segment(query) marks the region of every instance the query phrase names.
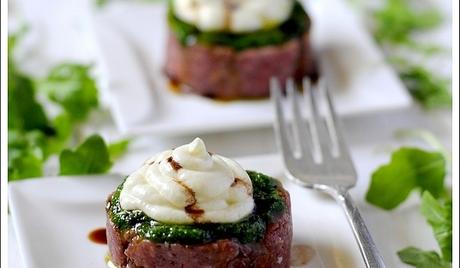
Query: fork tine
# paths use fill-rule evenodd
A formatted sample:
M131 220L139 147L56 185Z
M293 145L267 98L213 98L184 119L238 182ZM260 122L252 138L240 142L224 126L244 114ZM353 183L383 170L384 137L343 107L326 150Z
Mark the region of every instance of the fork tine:
M308 101L310 109L310 116L309 120L310 130L312 138L312 145L315 159L317 163L322 163L331 160L332 156L330 152L328 152L329 136L326 127L323 123L322 115L319 110L321 87L321 83L318 83L317 87L312 89L306 94ZM304 85L306 80L304 79Z
M279 146L285 159L289 159L293 158L292 153L289 148L291 147L289 141L289 137L287 131L288 126L287 126L284 114L282 107L281 87L279 82L277 78L273 77L270 80L270 93L272 101L275 107L276 118L274 126L275 126L275 131L278 138Z
M309 135L306 123L303 118L299 105L299 97L300 95L295 87L294 81L291 77L287 82L287 89L288 97L291 103L293 115L293 130L295 138L296 144L299 147L301 156L303 156L308 161L312 161L312 155Z
M343 139L340 135L337 125L338 123L336 114L334 106L327 86L326 81L322 81L323 85L322 86L322 91L326 98L327 102L327 113L325 117L326 122L329 132L331 140L331 146L332 154L336 157L337 157L346 152L342 152L342 148L339 148L339 140L343 140Z
M332 141L335 145L337 152L336 157L349 160L350 162L352 161L350 156L349 151L344 138L340 130L339 122L333 103L332 97L328 87L325 83L324 93L325 92L327 103L328 110L330 115L330 121L329 125L330 129L329 128Z

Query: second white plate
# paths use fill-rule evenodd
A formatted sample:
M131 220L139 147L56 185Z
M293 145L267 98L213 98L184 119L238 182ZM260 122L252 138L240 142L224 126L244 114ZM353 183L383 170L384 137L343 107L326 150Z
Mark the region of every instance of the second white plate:
M269 100L220 102L197 96L179 95L169 90L166 78L162 75L167 31L165 6L161 4L147 4L120 1L115 2L96 14L94 20L109 84L108 96L116 123L120 130L127 134L190 134L267 126L273 122L273 111ZM395 74L384 61L383 56L350 8L342 0L328 0L324 1L306 1L305 5L312 18L312 43L335 76L333 92L339 115L352 115L401 108L410 105L411 99Z

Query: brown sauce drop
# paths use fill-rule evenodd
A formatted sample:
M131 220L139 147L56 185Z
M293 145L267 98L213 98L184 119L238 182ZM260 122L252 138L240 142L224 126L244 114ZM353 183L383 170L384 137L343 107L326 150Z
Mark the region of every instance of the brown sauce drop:
M171 157L170 156L167 160L170 164L172 168L176 171L180 170L183 167Z
M252 194L250 185L241 179L239 178L234 178L234 182L231 185L231 187L234 187L238 185L243 185L246 189L248 193L248 194Z
M293 245L291 248L291 266L301 266L305 265L311 261L315 254L314 249L311 247L306 245L300 244L296 244L298 245Z
M204 93L200 94L196 93L193 93L193 90L187 90L187 85L173 78L169 77L168 89L175 94L180 95L189 94L200 95L205 98L215 101L217 103L225 104L230 103L234 101L258 101L262 100L262 101L267 99L267 97L227 97L229 98L215 96L215 94L211 93Z
M173 92L177 94L178 94L182 93L181 89L181 85L180 81L172 78L169 79L169 84L168 88Z
M185 207L185 212L195 221L204 214L204 210L197 207L195 206L197 205L193 204Z
M188 194L188 198L187 203L190 205L195 205L197 201L196 200L195 196L195 192L182 181L175 179L173 180L182 187L183 187L187 194Z
M238 185L238 183L242 180L238 178L234 178L234 181L231 185L231 187L236 187L234 186Z
M204 210L200 208L196 205L197 201L195 196L195 192L183 182L179 180L173 180L177 183L183 187L188 194L189 198L187 202L188 204L184 209L187 214L196 222L200 216L201 217L204 213Z
M88 239L93 242L99 244L107 244L106 228L99 228L90 232L88 236Z

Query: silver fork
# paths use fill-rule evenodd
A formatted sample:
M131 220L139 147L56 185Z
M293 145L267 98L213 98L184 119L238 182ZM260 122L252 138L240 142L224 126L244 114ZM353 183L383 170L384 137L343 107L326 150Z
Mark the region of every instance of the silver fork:
M341 134L331 97L323 81L319 82L317 87L312 88L309 78L304 78L303 83L304 94L310 111L307 124L303 117L299 102L299 94L292 79L287 80L286 85L287 95L292 107L292 130L290 134L288 120L284 114L282 105L281 86L277 78L272 78L270 82L271 97L275 106L277 119L274 125L277 136L278 144L281 150L288 178L304 187L316 189L331 195L343 208L360 249L366 268L381 268L386 266L356 206L347 191L355 185L357 178L356 172L345 142Z

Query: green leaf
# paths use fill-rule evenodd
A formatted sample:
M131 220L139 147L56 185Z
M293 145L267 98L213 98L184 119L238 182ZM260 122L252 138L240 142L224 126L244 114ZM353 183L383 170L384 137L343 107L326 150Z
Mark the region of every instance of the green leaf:
M71 137L76 124L87 118L91 109L98 106L97 89L94 81L89 74L89 66L74 64L62 64L55 67L44 81L35 82L32 78L21 72L17 67L14 61L13 52L18 41L25 32L25 28L18 32L9 36L8 41L8 180L14 180L42 176L43 164L50 155L58 153L65 147ZM64 111L52 121L49 120L43 107L37 99L36 94L39 89L44 90L50 99L60 105ZM101 169L90 164L87 170L91 172ZM64 171L76 172L70 168L66 169L64 164ZM63 160L68 160L65 156Z
M451 266L449 263L441 259L441 257L434 251L424 251L414 247L408 247L398 252L398 255L401 261L405 263L413 266L417 268L450 268Z
M18 130L8 130L8 180L16 180L42 176L43 172L43 164L45 156L43 150L46 144L46 137L40 131L34 131L26 133Z
M46 133L54 133L48 122L48 120L42 106L36 101L33 81L28 77L19 71L15 63L14 64L13 52L19 39L22 37L26 30L24 26L19 32L13 34L8 37L8 129L17 129L22 131L37 130L35 129L41 130Z
M57 66L52 69L46 79L38 82L39 89L47 93L49 98L54 102L60 104L62 107L75 122L80 122L86 119L92 109L98 107L98 93L95 80L91 77L90 72L91 66L69 63L65 63Z
M452 104L452 96L449 87L449 82L433 74L421 66L411 66L403 69L400 73L400 77L411 94L416 99L426 108L433 108L450 107Z
M11 181L29 178L39 177L43 175L43 161L40 157L35 154L33 150L24 150L20 151L14 150L10 150L8 155L10 155L8 163L8 180Z
M48 141L47 147L45 148L48 155L60 153L66 146L69 142L70 138L73 134L74 126L75 125L71 117L68 113L64 112L53 119L53 125L57 133L51 138Z
M439 203L429 192L424 192L422 196L421 212L425 217L432 228L436 239L438 243L442 253L443 257L446 261L452 261L452 203L453 202L449 201L444 204Z
M60 162L60 175L73 175L96 174L100 174L109 170L112 165L110 158L108 149L103 139L98 135L93 135L88 138L74 151L66 149L61 152L59 160Z
M109 144L108 149L111 160L115 160L118 159L127 152L128 149L130 144L130 140L129 139L125 139L111 144Z
M393 153L389 163L378 168L372 175L371 184L366 195L366 200L370 203L387 210L393 209L403 202L414 189L419 189L429 191L433 196L438 197L443 193L443 188L445 173L445 160L442 154L438 152L429 152L416 148L403 147Z
M384 6L374 14L375 23L374 34L378 42L384 42L400 44L412 44L411 35L417 31L430 29L440 25L442 21L442 16L438 10L432 8L420 10L410 6L408 0L386 0Z
M8 129L15 129L27 131L34 130L40 130L48 134L52 134L54 131L50 125L43 108L35 99L35 92L32 80L15 69L10 69L8 75Z

